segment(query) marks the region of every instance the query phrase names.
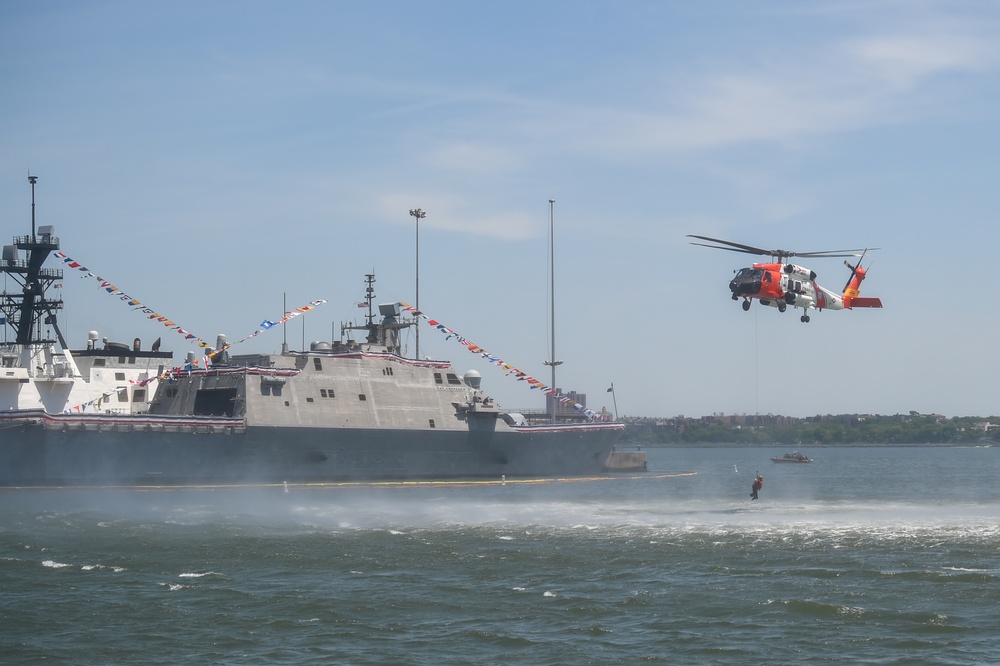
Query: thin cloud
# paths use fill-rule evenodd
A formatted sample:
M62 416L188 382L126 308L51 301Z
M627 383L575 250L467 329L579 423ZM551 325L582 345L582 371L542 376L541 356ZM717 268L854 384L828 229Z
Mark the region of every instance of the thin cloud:
M477 173L512 172L524 166L523 157L508 148L482 141L462 141L453 143L447 142L439 145L424 158L425 164L434 168Z
M890 85L894 90L911 91L928 79L937 75L958 72L981 72L995 69L1000 61L1000 46L995 38L995 30L990 30L991 34L984 34L982 25L978 27L945 22L943 26L917 30L910 34L890 34L845 41L840 47L846 58L853 60L858 68L867 73L877 82Z
M764 62L690 76L684 83L662 81L658 84L671 91L661 98L662 108L626 109L606 106L540 105L534 107L536 126L532 133L537 137L561 137L560 146L569 151L603 152L619 160L630 156L721 148L757 141L792 142L804 138L834 134L908 121L915 113L948 113L951 105L945 94L932 88L940 74L980 73L996 69L1000 59L1000 43L981 35L981 30L950 24L933 34L922 28L910 34L886 34L810 46L806 52L799 49L771 56Z

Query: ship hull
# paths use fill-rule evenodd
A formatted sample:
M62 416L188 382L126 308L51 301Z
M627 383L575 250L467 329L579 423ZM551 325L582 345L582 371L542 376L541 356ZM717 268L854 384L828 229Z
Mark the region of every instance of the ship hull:
M4 415L0 445L0 486L184 485L298 483L374 480L575 476L603 473L612 449L623 431L621 424L594 424L578 426L528 427L506 431L454 431L245 426L239 419L81 418L40 415L20 418Z
M585 400L544 389L553 418L568 421L562 425L532 426L504 411L483 391L480 373L470 370L460 377L449 361L404 357L400 332L423 321L441 330L445 327L400 302L374 303L374 274L366 274L365 324L341 325L341 340L313 341L307 350L231 355L230 348L320 306L322 299L285 312L276 322L265 318L256 332L231 344L220 334L214 346L190 333L62 253L52 226L35 227L33 197L31 236L18 236L0 255L0 327L5 332L0 347L0 486L50 486L308 483L347 480L416 479L583 475L602 472L624 425L601 422L601 417L585 407ZM64 278L62 268L42 268L50 254L67 268L97 279L103 289L204 352L189 351L179 366L157 341L146 351L137 337L127 346L89 331L84 349L69 350L56 322L63 299L45 296ZM467 348L536 390L545 385L462 339Z

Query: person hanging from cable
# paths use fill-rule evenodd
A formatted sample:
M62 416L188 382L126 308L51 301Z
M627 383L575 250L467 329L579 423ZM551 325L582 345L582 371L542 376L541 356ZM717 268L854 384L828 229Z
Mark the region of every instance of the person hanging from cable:
M758 492L762 487L764 478L760 475L758 471L752 485L751 499L754 500L758 499Z

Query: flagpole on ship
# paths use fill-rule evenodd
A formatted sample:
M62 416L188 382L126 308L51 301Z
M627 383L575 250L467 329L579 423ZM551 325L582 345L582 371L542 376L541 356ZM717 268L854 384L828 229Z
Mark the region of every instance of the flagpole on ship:
M283 356L288 354L287 331L287 327L282 326L282 331L283 339L281 352ZM287 305L287 293L283 291L283 301L282 312L286 314L288 310Z

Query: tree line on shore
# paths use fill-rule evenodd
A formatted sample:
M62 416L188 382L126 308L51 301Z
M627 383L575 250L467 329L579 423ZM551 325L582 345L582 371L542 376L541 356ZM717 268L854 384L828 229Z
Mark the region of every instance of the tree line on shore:
M746 417L735 423L735 417L717 417L660 419L632 418L623 419L628 426L624 440L647 445L724 444L779 444L792 446L809 445L877 445L981 444L1000 443L1000 417L962 417L946 418L939 415L843 415L810 418L806 419Z

